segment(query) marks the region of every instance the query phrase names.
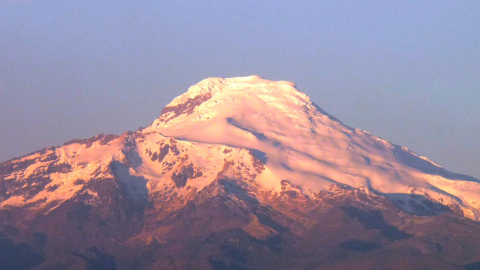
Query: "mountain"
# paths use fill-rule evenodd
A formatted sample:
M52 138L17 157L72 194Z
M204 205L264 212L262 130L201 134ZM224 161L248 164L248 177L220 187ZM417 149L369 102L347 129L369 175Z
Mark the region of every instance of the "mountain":
M89 139L70 141L59 147L50 147L0 164L0 269L464 269L476 269L480 264L480 183L476 178L450 172L407 149L346 125L322 110L290 82L265 80L257 76L232 78L209 78L198 83L165 107L158 118L149 127L120 135L98 135Z

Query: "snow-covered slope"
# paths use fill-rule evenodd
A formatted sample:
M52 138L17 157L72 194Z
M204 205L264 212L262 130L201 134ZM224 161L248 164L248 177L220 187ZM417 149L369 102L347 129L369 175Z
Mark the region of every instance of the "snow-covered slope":
M450 173L427 159L417 155L406 148L398 146L360 130L349 127L324 112L303 93L295 89L295 85L290 82L265 80L257 76L224 79L218 78L209 78L190 88L188 92L178 97L165 108L161 116L141 132L145 134L156 133L191 142L226 145L231 147L251 149L265 165L265 169L255 181L264 188L281 191L281 180L287 180L303 188L304 193L311 195L328 188L331 184L343 184L354 188L366 187L392 198L401 201L405 194L415 193L445 204L459 204L470 218L477 219L480 195L480 185L477 180L471 177Z
M120 136L97 136L88 140L76 140L59 147L50 148L0 164L0 202L3 209L15 207L30 207L47 212L80 193L87 196L93 201L99 200L98 195L89 182L113 179L127 188L130 197L135 201L149 200L158 203L168 201L184 204L204 187L218 179L241 179L254 192L267 192L274 195L280 193L290 186L312 199L318 199L321 191L330 190L334 187L357 188L388 197L410 213L431 207L429 201L443 204L460 210L469 218L479 220L480 183L474 178L448 172L426 158L360 130L351 128L324 112L290 82L265 80L257 76L235 78L209 78L191 87L189 91L173 100L150 126L138 132L128 132Z

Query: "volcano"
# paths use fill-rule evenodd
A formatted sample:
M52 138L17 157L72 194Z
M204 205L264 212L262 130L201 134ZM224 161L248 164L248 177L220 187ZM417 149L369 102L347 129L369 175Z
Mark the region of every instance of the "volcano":
M50 147L0 164L0 269L476 269L480 264L480 183L476 178L451 172L405 148L346 125L320 108L290 82L265 80L257 76L231 78L209 78L198 83L168 104L150 126L120 135L98 135L89 139L76 139L57 147Z

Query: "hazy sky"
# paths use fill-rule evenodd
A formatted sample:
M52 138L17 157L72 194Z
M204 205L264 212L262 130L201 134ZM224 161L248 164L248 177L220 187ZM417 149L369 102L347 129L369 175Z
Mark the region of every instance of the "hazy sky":
M75 138L87 138L100 133L121 133L149 125L157 117L164 106L190 86L207 77L232 77L256 74L267 79L293 81L321 107L348 125L362 129L397 144L403 145L452 171L480 177L480 1L178 1L0 0L0 162L49 146L58 145Z

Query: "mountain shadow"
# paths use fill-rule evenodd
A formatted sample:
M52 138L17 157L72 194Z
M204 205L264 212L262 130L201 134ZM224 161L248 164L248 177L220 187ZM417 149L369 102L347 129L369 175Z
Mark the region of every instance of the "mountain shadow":
M355 218L367 228L372 229L376 229L380 230L383 236L391 240L407 239L413 236L412 234L409 234L386 222L383 216L379 210L369 210L371 211L364 210L351 206L343 206L342 209L350 218Z

